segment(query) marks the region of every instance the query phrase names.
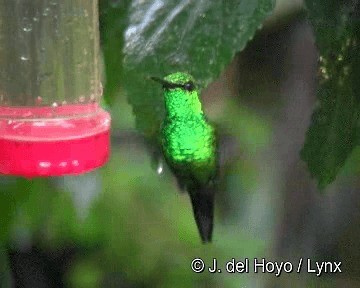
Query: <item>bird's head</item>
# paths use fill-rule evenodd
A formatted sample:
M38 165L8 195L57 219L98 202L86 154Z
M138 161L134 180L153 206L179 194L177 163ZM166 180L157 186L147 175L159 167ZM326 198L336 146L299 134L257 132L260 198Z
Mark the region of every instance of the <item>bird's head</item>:
M178 88L188 92L193 92L196 88L194 83L194 79L190 74L183 72L177 72L167 75L165 78L151 77L151 79L162 84L165 90L169 90Z
M172 115L185 118L191 115L202 115L202 109L200 100L198 92L194 83L194 78L190 74L182 72L178 72L167 75L165 78L151 77L151 79L162 84L164 91L164 97L166 110L168 115Z

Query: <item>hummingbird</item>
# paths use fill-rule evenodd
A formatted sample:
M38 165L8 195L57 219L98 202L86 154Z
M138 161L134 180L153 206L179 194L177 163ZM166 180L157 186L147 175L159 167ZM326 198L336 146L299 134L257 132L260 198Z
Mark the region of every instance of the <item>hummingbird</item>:
M213 227L214 209L215 181L217 176L218 164L217 142L216 131L213 125L209 123L207 118L203 111L201 102L199 98L199 93L192 76L183 72L178 72L167 75L165 78L151 77L151 79L162 84L165 107L165 115L161 123L160 136L160 140L163 154L166 162L176 177L181 190L187 191L190 197L192 205L194 217L203 243L211 242Z

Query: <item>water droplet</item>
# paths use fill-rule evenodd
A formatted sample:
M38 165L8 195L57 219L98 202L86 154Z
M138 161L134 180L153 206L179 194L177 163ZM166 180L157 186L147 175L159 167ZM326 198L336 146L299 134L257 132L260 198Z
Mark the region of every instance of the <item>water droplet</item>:
M46 161L43 161L39 163L39 166L42 168L49 168L51 165L51 163Z
M29 57L23 55L24 56L22 56L19 58L23 61L28 61L29 59Z
M63 100L61 104L64 105L68 104L67 103L67 101Z
M84 103L85 101L85 96L81 95L79 98L79 103Z
M34 116L32 115L34 114L30 111L27 112L22 115L22 117L27 118Z
M63 161L59 163L59 166L62 167L66 167L68 163L64 161Z
M50 8L46 7L48 8L45 8L43 12L43 16L48 16L50 12Z
M39 20L39 17L33 17L33 21L36 22L40 21Z
M38 96L35 101L36 105L40 105L42 102L42 97L40 96Z
M72 163L73 166L79 166L79 161L77 160L73 160Z
M163 161L162 163L162 161L159 161L156 171L158 175L162 175L164 171Z
M52 106L54 108L58 107L58 105L56 102L52 103L51 107Z
M32 31L32 26L30 23L28 24L27 25L23 27L23 31L25 32L29 32Z

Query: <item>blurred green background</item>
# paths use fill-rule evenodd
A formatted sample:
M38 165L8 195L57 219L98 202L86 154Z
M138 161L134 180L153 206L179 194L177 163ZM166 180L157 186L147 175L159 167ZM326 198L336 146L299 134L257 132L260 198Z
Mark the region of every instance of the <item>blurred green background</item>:
M205 58L199 58L197 63L187 61L187 56L168 66L161 53L173 47L165 42L155 45L156 56L149 52L138 63L135 55L123 48L127 40L123 36L127 23L135 15L134 4L148 1L120 1L100 0L100 31L104 63L105 99L112 117L112 154L108 163L99 170L81 176L26 180L14 177L0 177L0 287L109 287L360 287L360 199L358 178L360 151L355 149L334 182L321 194L299 154L302 147L316 101L318 53L312 28L306 15L302 1L277 1L275 9L269 18L272 7L269 1L253 2L270 4L259 8L268 9L257 18L251 18L244 39L234 40L234 47L223 48L219 61L207 68ZM174 178L166 167L163 173L157 173L158 162L156 149L152 145L162 113L161 91L144 77L153 75L161 76L168 72L171 66L191 69L203 87L202 98L206 113L226 134L223 154L226 160L221 189L217 195L215 226L213 244L202 245L194 222L188 195L179 193ZM260 258L275 261L290 261L296 265L300 258L310 258L314 261L342 261L342 273L323 275L319 277L305 272L276 275L270 273L266 274L195 273L191 271L191 261L198 256L210 265L215 257L220 266L233 258L237 260ZM184 44L184 50L197 56L198 51ZM219 42L209 42L213 48Z

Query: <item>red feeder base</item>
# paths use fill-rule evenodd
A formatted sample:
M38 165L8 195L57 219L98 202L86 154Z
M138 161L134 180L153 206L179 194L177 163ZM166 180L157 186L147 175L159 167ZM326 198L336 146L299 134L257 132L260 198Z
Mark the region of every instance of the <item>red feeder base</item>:
M92 105L73 105L56 108L56 113L52 107L39 108L16 108L0 107L0 174L13 175L27 177L73 175L87 172L103 165L109 157L110 145L110 114ZM55 113L57 118L48 118L51 113ZM78 117L67 117L63 115L75 115ZM21 115L26 118L16 118Z

